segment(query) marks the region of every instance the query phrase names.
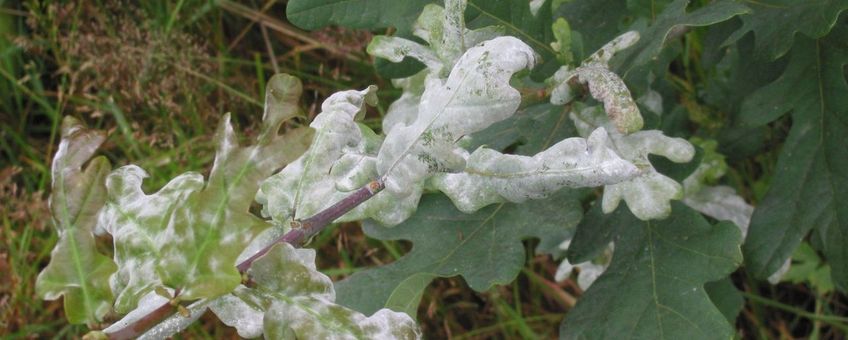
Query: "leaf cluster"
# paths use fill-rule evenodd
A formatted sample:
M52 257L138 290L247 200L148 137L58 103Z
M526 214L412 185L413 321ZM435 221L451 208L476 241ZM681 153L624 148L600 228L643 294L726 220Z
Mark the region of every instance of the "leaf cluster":
M103 157L91 159L105 136L68 117L62 125L62 140L53 162L53 193L49 204L60 239L36 286L44 299L64 298L69 322L95 325L113 311L126 317L103 332L112 337L169 302L190 316L171 316L142 335L156 338L176 333L208 309L245 337L294 338L420 338L414 319L424 290L435 278L461 276L476 292L514 281L526 260L525 239L539 239L535 251L560 259L559 280L575 274L584 294L559 327L562 338L732 338L741 299L729 276L740 267L758 279L795 280L809 272L821 293L848 289L848 208L848 156L839 137L848 130L848 83L844 74L848 55L845 1L748 3L727 0L693 4L686 0L660 1L588 0L421 1L291 0L286 8L289 21L307 30L333 25L373 30L394 27L394 35L376 35L366 50L379 60L376 68L403 92L388 108L378 132L358 121L376 101L376 86L329 95L309 127L282 126L296 113L302 85L294 76L277 75L268 82L262 128L252 145L242 145L226 115L216 133L217 154L209 178L192 171L179 176L151 195L141 190L146 171L132 164L113 170ZM361 271L336 284L315 269L315 251L280 242L310 219L338 209L345 206L334 222L363 221L365 234L378 240L411 240L413 249L393 263ZM730 162L760 151L756 132L786 115L792 125L764 195L755 203L729 184ZM680 61L701 63L710 73L696 75L704 88L694 89L673 70ZM112 257L97 250L97 235L111 235ZM367 190L370 199L348 203L360 190ZM794 18L792 25L773 25L774 18ZM703 36L703 46L690 46L694 36ZM747 154L733 145L753 143ZM254 201L262 206L259 215L250 211ZM793 252L799 264L789 270Z

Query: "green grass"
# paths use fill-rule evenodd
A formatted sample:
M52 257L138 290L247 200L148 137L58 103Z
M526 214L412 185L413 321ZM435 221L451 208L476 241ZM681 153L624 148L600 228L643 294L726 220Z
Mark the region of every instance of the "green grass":
M63 115L75 115L91 126L111 132L102 150L115 167L135 163L152 174L143 187L150 193L185 171L207 173L215 152L210 138L220 116L229 111L241 130L254 131L260 118L264 83L277 70L299 76L305 84L303 124L315 115L322 99L335 91L378 84L381 105L365 119L367 124L378 128L383 111L400 93L377 75L361 49L352 56L334 55L269 29L268 42L252 18L262 12L283 22L284 4L254 1L244 5L249 11L231 11L218 6L216 1L180 0L175 2L145 1L130 14L131 6L110 6L108 1L80 2L63 13L62 6L34 1L0 3L0 171L13 168L21 170L11 178L1 179L0 213L0 338L74 338L86 333L87 327L67 325L62 315L61 301L43 301L34 294L36 274L47 264L55 238L45 206L50 184L50 160L58 143L58 127ZM419 321L428 338L555 338L560 322L581 292L573 281L552 282L557 262L529 251L526 268L514 283L482 293L471 291L461 278L438 279L427 289L419 309ZM739 328L763 338L807 334L827 338L846 325L844 318L833 317L848 303L842 295L819 295L804 284L770 287L746 280L742 273L734 277L744 285L749 302L737 323ZM172 71L173 79L157 73L121 74L85 74L86 63L102 56L67 49L75 34L90 32L92 23L100 24L97 39L123 39L134 28L168 42L187 35L204 46L201 53L176 44L138 46L138 59ZM336 280L366 268L394 261L411 248L407 242L390 242L367 239L356 224L344 224L317 236L309 246L319 249L319 266ZM760 199L775 161L787 122L777 122L770 152L751 160L731 160L731 181L748 199ZM700 37L694 33L687 35L687 49L675 82L685 89L704 76L697 59ZM206 339L235 338L234 331L207 314L181 337ZM178 82L169 89L177 114L169 106L160 104L162 79ZM131 87L101 87L111 77L129 77L119 84L137 84L143 94L135 96ZM116 15L134 15L136 27L117 26ZM23 48L7 38L11 36L26 42ZM269 43L278 59L271 62ZM203 66L211 70L205 73L194 68ZM839 326L825 327L833 321Z

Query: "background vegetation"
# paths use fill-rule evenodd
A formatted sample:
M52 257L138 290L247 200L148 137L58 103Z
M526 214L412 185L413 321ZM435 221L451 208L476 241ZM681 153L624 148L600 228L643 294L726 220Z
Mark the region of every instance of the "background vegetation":
M316 114L322 100L334 91L379 85L380 105L366 116L366 122L378 130L382 112L400 93L379 76L364 48L374 32L335 28L306 33L285 21L285 0L227 1L181 0L177 1L0 1L0 274L0 338L77 337L87 329L67 324L62 314L61 301L45 302L34 296L35 276L46 264L56 238L47 211L50 161L56 148L61 117L69 114L111 134L102 150L116 166L135 163L152 172L145 189L156 190L168 179L187 170L207 171L214 152L209 140L219 118L228 111L241 128L250 131L260 122L265 79L280 71L301 77L306 89L302 105L307 109L305 123ZM461 278L439 279L427 289L419 310L419 320L428 338L471 338L494 337L553 338L562 319L582 293L573 279L555 283L553 276L558 264L550 258L530 253L523 274L513 283L480 294L469 289ZM746 338L844 337L846 324L832 319L848 312L848 298L833 291L829 271L812 248L803 245L794 257L796 266L788 282L773 286L753 280L740 270L733 276L736 287L744 291L745 307L736 322L739 335ZM728 114L709 104L711 92L705 91L707 74L715 72L711 52L703 47L709 36L695 28L681 36L683 50L671 64L667 80L684 93L677 102L685 108L677 123L691 130L721 131ZM324 232L309 246L319 249L319 265L336 280L369 266L391 262L409 250L409 243L367 239L356 224L345 224ZM787 115L763 130L759 145L749 146L741 138L739 148L756 147L755 157L727 158L730 168L727 182L752 203L761 201L769 184L783 143L792 123ZM236 338L235 332L209 316L181 336L188 338Z

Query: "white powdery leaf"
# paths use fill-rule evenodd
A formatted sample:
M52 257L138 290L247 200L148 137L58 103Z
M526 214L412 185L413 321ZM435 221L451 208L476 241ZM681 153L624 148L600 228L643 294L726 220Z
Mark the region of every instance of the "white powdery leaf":
M277 224L285 227L291 220L308 218L341 200L355 190L378 177L376 152L381 142L380 138L365 126L355 123L354 118L364 110L365 103L376 104L376 86L360 91L344 91L333 94L322 104L322 111L310 125L317 132L308 151L281 171L265 180L261 185L255 200L263 205L263 214L272 218ZM386 225L396 225L410 216L417 206L422 188L412 188L414 194L401 197L382 192L352 210L336 221L341 222L372 218Z
M503 29L499 27L486 27L474 30L465 29L464 13L468 0L445 0L445 8L435 4L427 4L413 26L414 34L427 42L429 46L425 46L413 41L403 38L384 36L375 36L367 47L367 52L372 55L383 58L393 62L400 62L406 57L417 59L426 65L428 75L438 78L444 77L445 73L452 69L459 58L465 53L467 49L481 42L492 39L503 34Z
M637 102L647 108L649 112L656 114L658 116L663 113L663 102L662 97L659 92L652 89L648 89L646 93L642 96L637 99Z
M369 318L362 314L334 303L335 293L332 281L325 275L316 270L314 260L316 251L309 249L296 249L288 244L281 244L276 246L265 256L257 261L249 272L257 286L256 290L267 298L266 309L263 322L265 336L269 338L328 339L416 339L420 338L420 333L414 321L406 314L387 310L381 311Z
M613 129L607 117L596 107L588 107L578 111L572 111L570 116L581 135L585 135L600 126L608 128L612 142L613 149L624 159L631 162L641 169L641 173L635 177L619 183L605 186L602 206L604 213L609 213L615 210L622 199L625 201L633 214L641 220L661 219L667 216L671 211L670 199L683 199L683 188L679 183L657 172L648 160L648 154L661 155L675 162L681 163L690 161L695 153L694 147L684 139L665 136L661 131L655 130L641 131L627 135Z
M204 185L203 176L197 173L185 173L173 179L156 193L147 196L142 190L142 181L149 175L142 169L134 164L115 169L107 178L106 185L108 192L107 202L98 217L98 227L112 235L115 247L114 257L119 269L110 279L110 285L116 297L115 307L118 312L123 313L135 308L135 302L161 284L156 268L159 249L171 235L167 234L164 229L157 229L153 227L164 227L173 214L174 207L202 189Z
M743 236L747 234L748 227L754 208L750 205L740 196L736 192L733 188L726 186L706 186L695 192L690 194L687 189L683 202L690 207L706 215L719 220L729 221L737 225L743 231Z
M620 132L627 134L640 130L643 125L643 120L640 112L628 89L621 78L609 69L608 60L617 52L635 44L639 37L637 32L632 31L623 34L601 48L574 70L569 66L564 66L556 72L549 82L552 84L551 95L551 103L557 105L563 105L573 100L571 80L576 78L578 83L588 85L592 97L602 102L609 118Z
M536 17L541 8L547 0L530 0L530 4L529 5L531 14Z
M608 267L611 262L614 245L611 242L606 248L603 253L593 260L575 264L571 264L565 257L560 264L555 274L555 281L560 282L566 280L571 274L574 268L578 269L577 283L580 288L585 291L592 285L597 278L601 276ZM567 250L571 240L567 240L559 246L560 249Z
M471 213L489 204L507 201L519 203L529 199L539 199L544 198L564 187L591 187L616 183L629 179L639 173L637 167L621 158L608 147L608 136L604 128L598 128L586 139L577 137L566 139L531 157L505 154L486 148L478 148L467 160L464 172L439 174L431 180L432 185L449 196L457 207L464 212Z
M370 317L334 303L335 297L334 287L330 278L317 270L315 264L315 251L311 249L298 249L285 242L274 246L268 253L254 262L248 273L254 283L251 287L239 286L232 293L211 301L208 306L224 323L237 329L240 336L250 338L262 336L271 339L417 339L422 336L413 319L406 314L384 309Z
M395 312L388 309L381 309L370 317L366 317L362 314L325 300L306 297L297 297L285 300L279 300L272 303L264 318L265 327L264 331L267 338L321 339L420 339L421 335L413 319L404 313Z
M529 46L514 37L499 37L470 49L460 58L447 80L428 79L416 119L410 126L395 127L387 137L378 155L377 171L384 179L387 191L400 198L413 194L428 176L438 172L458 171L465 167L464 150L455 144L461 137L484 129L494 123L510 117L520 104L521 94L509 85L509 78L517 71L532 67L535 62L535 54Z
M367 47L367 53L377 57L383 58L393 62L400 62L406 57L411 57L422 62L430 69L441 69L443 64L436 54L428 48L422 45L408 39L386 36L375 36Z
M597 64L607 66L609 62L615 54L636 44L640 38L638 31L628 31L615 38L603 46L589 57L583 64Z
M240 337L245 338L257 338L263 335L263 319L265 311L260 302L250 298L249 288L240 285L232 294L228 294L215 299L209 303L209 309L225 324L236 329Z
M392 80L393 85L403 90L401 97L390 104L384 117L382 123L383 133L389 135L394 128L400 126L400 127L412 124L415 120L418 113L421 97L424 91L427 72L422 71L411 77Z
M308 151L281 171L262 182L255 200L263 205L263 214L270 217L279 224L287 224L289 219L309 217L344 197L346 193L337 191L334 179L327 175L331 170L335 162L347 153L365 153L367 142L354 119L363 110L366 103L374 104L376 100L376 87L372 86L362 91L342 91L329 96L322 105L322 111L310 125L317 132Z
M611 185L605 187L602 206L604 212L609 213L615 210L622 199L626 202L632 213L641 220L662 219L669 215L671 211L670 201L682 199L682 187L674 180L651 170L629 181Z
M336 190L348 192L355 190L365 185L375 178L376 170L376 158L372 155L357 153L346 153L335 162L330 172L331 176L336 179Z

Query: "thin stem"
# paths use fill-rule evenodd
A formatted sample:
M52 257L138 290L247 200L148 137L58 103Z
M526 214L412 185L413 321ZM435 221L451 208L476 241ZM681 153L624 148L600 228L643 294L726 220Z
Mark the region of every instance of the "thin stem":
M382 180L374 180L333 205L304 220L293 223L294 228L290 231L282 236L247 259L237 265L240 272L246 272L255 260L267 253L272 247L278 243L289 243L296 247L300 246L307 240L322 230L333 221L340 217L354 208L372 197L383 189L384 185Z
M848 332L848 318L828 315L820 315L804 310L800 308L784 304L758 295L743 291L741 295L754 302L767 306L783 310L811 320L823 322L839 329L844 332Z
M175 306L168 302L167 302L150 312L142 318L137 320L123 328L111 333L106 334L109 339L116 339L120 340L136 338L147 330L173 314L175 310ZM174 294L175 298L179 295L179 290L175 290Z
M369 199L378 193L384 188L384 182L380 179L372 181L343 199L329 207L304 220L293 222L294 228L236 266L241 273L246 273L254 262L269 251L274 245L285 242L297 247L302 246L304 242L324 229L328 225L351 210ZM118 340L129 339L137 337L153 326L176 312L175 307L168 302L152 311L143 317L116 331L106 334L110 340Z

